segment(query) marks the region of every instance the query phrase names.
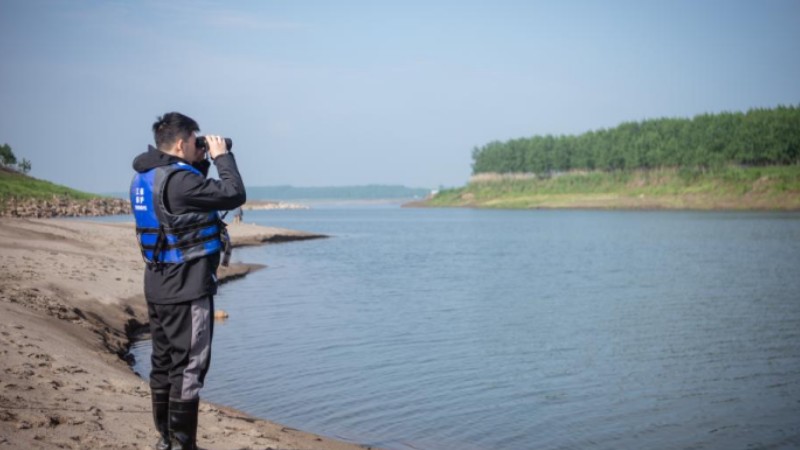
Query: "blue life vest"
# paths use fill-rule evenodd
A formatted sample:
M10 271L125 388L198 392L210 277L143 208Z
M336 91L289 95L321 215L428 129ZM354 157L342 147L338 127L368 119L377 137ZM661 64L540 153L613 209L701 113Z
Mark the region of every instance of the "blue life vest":
M157 167L146 172L136 174L131 182L130 199L136 223L136 233L143 257L146 263L171 264L182 263L222 251L228 252L228 236L218 212L173 214L164 205L164 187L171 175L181 170L187 170L202 176L200 171L186 163L179 162L168 166Z

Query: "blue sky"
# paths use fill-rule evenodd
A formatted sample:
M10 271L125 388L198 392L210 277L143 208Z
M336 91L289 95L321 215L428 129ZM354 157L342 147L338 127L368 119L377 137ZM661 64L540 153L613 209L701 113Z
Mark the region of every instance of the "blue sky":
M245 184L305 186L391 184L430 188L463 185L470 175L471 149L491 141L541 134L569 134L616 126L619 122L661 117L691 117L697 114L800 103L800 1L448 1L325 1L279 0L210 2L0 0L0 142L10 143L17 157L32 160L32 175L92 192L126 192L132 173L130 161L152 141L150 126L160 113L176 110L197 119L203 132L232 136Z

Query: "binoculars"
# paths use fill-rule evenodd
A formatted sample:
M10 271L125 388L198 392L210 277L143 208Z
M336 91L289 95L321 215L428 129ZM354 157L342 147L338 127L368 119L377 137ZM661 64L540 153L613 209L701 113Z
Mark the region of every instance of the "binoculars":
M196 138L196 147L199 149L207 150L208 147L206 138L203 136L201 136ZM232 139L228 138L224 138L225 143L227 151L229 151L230 153L233 144Z

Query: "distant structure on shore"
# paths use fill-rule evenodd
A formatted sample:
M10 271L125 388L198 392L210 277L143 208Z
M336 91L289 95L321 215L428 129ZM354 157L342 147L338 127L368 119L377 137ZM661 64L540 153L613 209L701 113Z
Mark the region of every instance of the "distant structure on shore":
M307 210L311 208L309 206L300 204L276 201L258 200L246 202L241 208L245 210Z
M430 190L426 188L412 188L396 185L366 185L364 186L340 186L318 187L270 186L247 186L247 193L249 198L260 199L269 199L275 201L355 201L382 200L403 200L424 198Z

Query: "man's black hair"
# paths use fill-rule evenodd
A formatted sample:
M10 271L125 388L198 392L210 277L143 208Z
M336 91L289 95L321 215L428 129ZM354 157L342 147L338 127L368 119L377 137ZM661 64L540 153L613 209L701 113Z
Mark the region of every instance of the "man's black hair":
M152 127L157 148L163 151L169 148L179 139L185 139L189 137L191 133L199 131L199 127L196 121L189 117L177 112L169 112L158 118Z

